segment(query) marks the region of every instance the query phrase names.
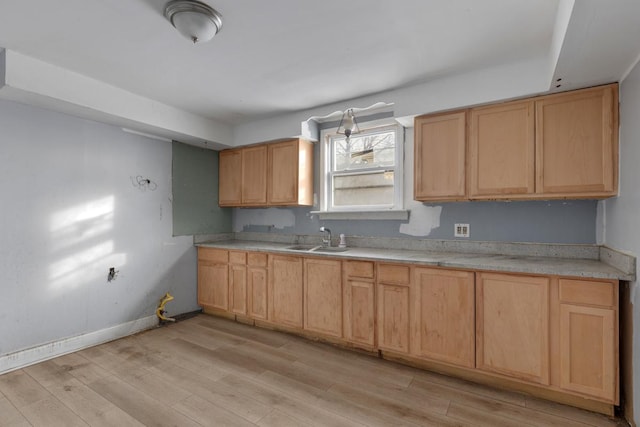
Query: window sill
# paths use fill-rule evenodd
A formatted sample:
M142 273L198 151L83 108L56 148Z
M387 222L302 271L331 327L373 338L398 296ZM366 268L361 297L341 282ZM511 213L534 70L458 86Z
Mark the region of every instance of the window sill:
M320 220L408 220L410 211L406 210L381 210L377 211L311 211L311 214L318 215Z

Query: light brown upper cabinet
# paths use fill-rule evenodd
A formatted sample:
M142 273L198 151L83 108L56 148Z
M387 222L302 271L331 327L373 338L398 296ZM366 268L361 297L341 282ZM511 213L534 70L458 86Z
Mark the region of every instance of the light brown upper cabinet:
M239 206L242 202L242 150L238 149L232 150L224 150L219 153L219 206Z
M535 191L534 101L520 101L509 103L471 109L470 116L469 149L469 196L474 199L484 199L511 198L530 195Z
M221 151L219 155L219 205L228 207L239 206L253 206L266 205L267 197L267 186L266 182L267 170L267 146L253 146L246 148Z
M491 105L454 112L416 117L415 122L414 199L424 201L515 199L605 198L617 195L618 185L618 84L609 85ZM464 126L466 113L469 117L468 134ZM465 172L468 180L468 192L465 194ZM468 156L465 166L465 146Z
M466 199L465 177L466 111L417 117L415 121L414 156L414 199L422 201L443 200L461 200Z
M267 145L268 147L268 204L273 206L278 205L304 205L309 206L313 204L313 146L311 142L297 139Z
M617 193L618 135L618 84L604 86L544 97L536 101L536 159L537 163L536 192L542 195L552 197L570 197L577 196L598 198L612 196Z
M267 184L266 180L267 174L267 147L263 145L259 145L242 149L242 206L258 206L265 205L267 201Z
M219 205L227 207L253 207L313 205L313 143L298 139L294 139L275 143L262 144L231 150L220 151L219 180Z

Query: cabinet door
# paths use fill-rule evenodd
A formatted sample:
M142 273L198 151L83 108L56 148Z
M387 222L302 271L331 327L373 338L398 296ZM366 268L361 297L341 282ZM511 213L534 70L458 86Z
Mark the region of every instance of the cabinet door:
M377 280L376 293L378 332L378 348L405 353L409 353L410 332L409 323L410 274L410 269L408 265L386 264L378 263L377 268Z
M453 113L419 117L415 119L414 157L414 199L422 201L437 200L460 200L466 198L465 171L466 131L466 111Z
M268 168L269 172L268 187L268 198L269 204L293 204L297 203L298 193L297 189L298 173L298 140L294 140L273 144L268 145Z
M352 342L375 346L375 286L372 280L358 279L347 279L344 284L343 293L343 305L344 335L346 339Z
M268 294L269 302L269 320L275 323L297 328L303 328L303 267L302 258L293 256L274 255L270 255L269 284L269 290Z
M267 288L267 269L260 267L255 267L249 266L247 270L247 281L248 303L248 315L253 318L265 320L268 318L267 305L267 297L268 293Z
M534 193L535 175L534 101L524 101L472 109L470 113L469 154L469 169L470 197L475 199L496 198L506 198Z
M377 292L378 324L378 348L383 349L406 353L409 353L409 286L403 285L377 284Z
M237 314L247 314L247 269L246 265L229 265L229 299L230 311Z
M242 179L242 157L241 150L224 150L219 153L219 206L239 206L242 201L241 191Z
M242 149L242 205L265 205L267 201L267 145L260 145Z
M229 307L228 302L228 268L227 264L217 264L199 260L198 263L198 304L205 308L211 308L221 310L228 311Z
M342 337L342 286L341 261L335 260L312 259L308 258L304 260L304 329L335 337Z
M415 356L438 360L457 365L469 367L475 367L475 308L474 273L426 268L415 268L411 299L414 308L411 312L412 341L411 352Z
M376 345L375 302L374 263L369 261L352 261L343 261L343 319L344 325L343 329L345 339L351 342L373 347Z
M536 102L536 125L537 175L536 192L557 197L576 195L591 196L608 196L615 195L617 191L617 164L618 160L617 113L618 108L617 93L617 84L608 86L545 97Z
M611 309L600 308L567 304L560 304L560 385L563 389L582 393L611 401L615 400L617 366L616 355L616 336L617 336L615 311Z
M549 384L549 279L545 277L534 277L502 274L478 273L476 288L476 364L478 369L502 374L512 377L547 385Z

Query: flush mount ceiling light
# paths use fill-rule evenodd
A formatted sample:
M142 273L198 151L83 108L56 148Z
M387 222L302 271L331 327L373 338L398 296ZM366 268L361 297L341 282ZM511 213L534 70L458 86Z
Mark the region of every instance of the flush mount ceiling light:
M206 4L195 0L174 0L167 3L165 7L164 15L181 34L195 43L209 41L219 32L222 26L222 15Z
M360 133L360 130L358 126L354 112L352 108L351 108L344 111L337 129L336 133L345 135L347 144L348 143L351 135L354 134Z

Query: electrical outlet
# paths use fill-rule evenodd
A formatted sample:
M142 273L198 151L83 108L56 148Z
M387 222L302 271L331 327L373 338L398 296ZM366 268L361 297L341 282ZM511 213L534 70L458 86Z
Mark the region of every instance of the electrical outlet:
M454 227L454 237L461 237L466 238L470 237L470 228L469 224L456 223Z

